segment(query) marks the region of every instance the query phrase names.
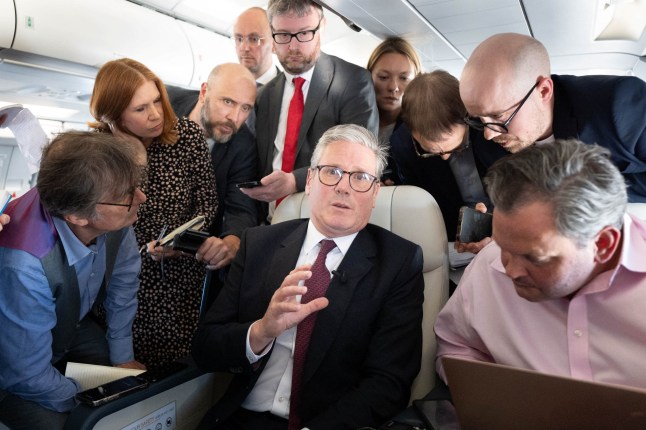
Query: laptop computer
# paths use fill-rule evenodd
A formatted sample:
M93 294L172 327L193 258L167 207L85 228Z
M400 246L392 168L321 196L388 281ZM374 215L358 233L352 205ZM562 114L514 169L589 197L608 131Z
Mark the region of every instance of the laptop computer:
M463 430L475 429L482 430L494 429L498 430L513 429L533 430L560 429L620 429L625 430L646 429L646 390L631 387L589 382L488 363L472 361L443 356L443 364L460 425Z

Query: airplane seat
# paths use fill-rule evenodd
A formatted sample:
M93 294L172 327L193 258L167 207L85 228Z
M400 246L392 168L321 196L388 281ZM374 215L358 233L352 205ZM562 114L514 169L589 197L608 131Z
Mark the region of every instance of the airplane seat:
M643 220L646 220L646 203L643 203L636 202L632 203L628 203L627 207L627 211L628 213L637 217Z
M435 360L436 344L433 328L436 316L448 299L449 286L447 237L443 218L435 199L426 191L418 187L401 185L395 186L381 187L369 222L389 230L398 235L417 244L422 248L424 258L423 275L425 285L422 328L423 334L423 345L421 369L413 384L411 395L411 400L420 398L427 394L435 385ZM303 191L286 197L277 208L272 219L272 224L296 218L308 218L310 214L310 205L307 196Z

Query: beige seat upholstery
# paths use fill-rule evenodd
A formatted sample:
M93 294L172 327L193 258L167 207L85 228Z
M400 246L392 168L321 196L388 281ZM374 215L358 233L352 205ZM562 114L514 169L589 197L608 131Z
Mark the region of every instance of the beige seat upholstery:
M421 398L433 388L435 381L435 372L434 367L436 346L433 328L437 314L448 298L448 288L449 284L448 271L447 239L443 217L435 200L427 191L411 186L394 186L381 188L369 222L382 227L421 246L424 258L423 274L425 285L425 294L423 323L423 348L421 369L413 385L411 399ZM272 224L290 219L310 217L309 197L302 192L289 196L277 208L272 220Z

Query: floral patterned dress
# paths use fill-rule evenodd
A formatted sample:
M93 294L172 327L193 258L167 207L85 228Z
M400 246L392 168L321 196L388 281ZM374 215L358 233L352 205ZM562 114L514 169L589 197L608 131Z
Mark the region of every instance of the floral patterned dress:
M174 145L164 144L156 138L148 148L148 182L144 190L148 199L140 208L135 230L139 247L157 238L164 225L168 224L169 232L198 215L204 215L207 220L203 230L207 231L215 216L217 205L215 182L210 154L201 130L196 123L182 117L178 122L179 139ZM199 262L192 256L183 256L154 261L149 255L143 254L138 297L138 309L133 326L134 358L149 367L162 365L189 354L192 337L198 323L200 302L205 275L205 265Z

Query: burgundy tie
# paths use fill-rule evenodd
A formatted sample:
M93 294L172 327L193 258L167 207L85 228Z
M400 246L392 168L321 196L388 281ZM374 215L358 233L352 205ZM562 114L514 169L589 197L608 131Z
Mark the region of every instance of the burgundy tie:
M281 169L285 172L292 172L294 167L298 139L304 107L304 98L302 90L305 79L297 77L292 80L295 86L293 96L290 102L288 114Z
M294 430L302 428L298 411L300 403L301 393L302 373L309 345L310 337L316 321L317 313L313 313L298 324L296 333L290 402L290 409L288 430ZM316 259L311 269L312 275L305 283L308 288L307 292L301 297L301 303L307 303L319 297L324 296L329 285L331 278L330 273L325 265L327 254L337 246L333 240L322 240L320 249Z

